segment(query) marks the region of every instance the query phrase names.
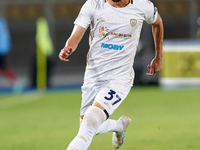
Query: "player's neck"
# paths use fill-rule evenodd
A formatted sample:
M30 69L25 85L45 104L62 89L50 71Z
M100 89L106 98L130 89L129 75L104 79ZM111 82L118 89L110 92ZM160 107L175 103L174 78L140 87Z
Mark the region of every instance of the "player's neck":
M126 7L130 2L130 0L122 0L119 2L113 2L112 0L108 0L108 3L112 6L118 8Z

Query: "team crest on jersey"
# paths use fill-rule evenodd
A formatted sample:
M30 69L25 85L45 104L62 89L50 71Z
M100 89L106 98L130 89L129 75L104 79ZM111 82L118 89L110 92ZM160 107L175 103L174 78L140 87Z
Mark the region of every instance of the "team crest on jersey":
M137 20L135 19L130 19L130 23L133 28L137 23Z

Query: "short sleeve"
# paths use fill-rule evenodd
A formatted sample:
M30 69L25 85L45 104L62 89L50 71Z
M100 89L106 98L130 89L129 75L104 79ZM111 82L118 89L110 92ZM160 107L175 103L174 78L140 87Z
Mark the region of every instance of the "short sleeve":
M152 2L148 1L146 1L145 14L145 22L149 24L153 24L157 19L158 12L157 9Z
M92 14L94 14L94 11L95 5L93 0L87 0L84 5L83 5L79 14L74 23L75 24L76 24L84 28L87 28L90 24L92 20Z

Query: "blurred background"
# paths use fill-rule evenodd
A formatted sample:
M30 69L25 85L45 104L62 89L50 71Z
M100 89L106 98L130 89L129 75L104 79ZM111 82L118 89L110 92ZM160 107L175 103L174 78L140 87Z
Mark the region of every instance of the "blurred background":
M48 23L50 41L52 42L51 53L48 57L48 74L48 83L46 83L49 87L53 87L57 88L62 87L78 87L82 84L86 60L86 55L89 47L88 42L88 38L89 30L88 30L76 51L70 58L70 62L66 63L61 61L57 57L60 51L64 46L66 41L70 35L73 27L73 22L77 16L85 0L28 0L0 0L0 16L4 18L7 23L11 37L11 49L7 56L6 62L8 66L16 76L16 79L7 79L0 69L0 91L4 90L17 85L17 88L23 88L28 89L35 88L36 84L36 59L38 47L36 42L37 24L38 18L44 17ZM179 40L189 41L198 39L198 18L200 15L200 0L152 0L159 12L163 20L165 32L164 37L166 41L181 41ZM134 66L136 72L135 85L139 86L146 85L159 85L159 75L152 77L147 77L146 74L147 70L146 67L150 62L154 56L154 47L153 38L151 32L151 26L144 23L139 46ZM16 80L17 83L12 83L12 80Z

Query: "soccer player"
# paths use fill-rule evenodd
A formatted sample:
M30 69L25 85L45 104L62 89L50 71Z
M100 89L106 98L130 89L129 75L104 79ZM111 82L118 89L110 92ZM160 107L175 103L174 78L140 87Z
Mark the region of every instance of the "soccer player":
M134 78L134 74L133 65L137 47L139 40L142 27L144 21L152 26L153 35L155 43L155 57L147 67L149 70L148 76L152 76L162 68L162 58L163 54L162 50L163 40L163 27L162 20L157 10L154 6L153 3L148 0L107 0L106 2L103 0L87 0L74 23L75 25L71 35L67 41L65 46L61 51L59 55L60 59L67 62L69 61L68 57L75 51L85 32L89 25L91 29L90 36L90 48L87 57L87 65L84 77L84 83L82 87L82 102L80 112L80 127L77 135L68 146L67 150L84 150L88 149L94 135L105 133L109 131L113 131L112 142L114 148L118 149L123 144L124 138L124 133L131 120L128 116L123 116L116 120L109 119L109 117L120 105L128 94L132 86Z

